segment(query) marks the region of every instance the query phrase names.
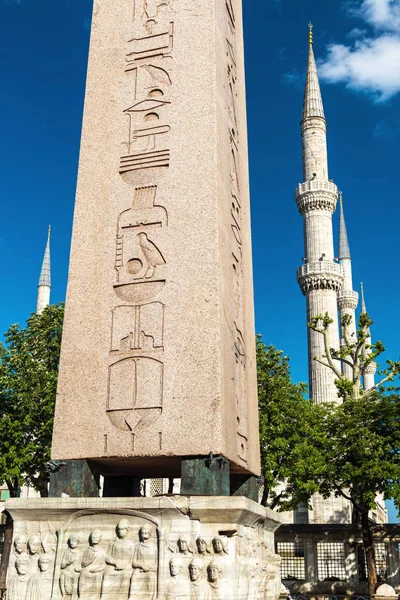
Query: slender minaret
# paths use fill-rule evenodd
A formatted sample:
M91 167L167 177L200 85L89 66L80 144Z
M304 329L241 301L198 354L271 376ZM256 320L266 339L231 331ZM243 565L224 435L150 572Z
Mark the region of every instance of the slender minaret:
M340 318L347 314L351 316L351 323L348 328L348 342L352 343L356 343L356 321L355 313L358 303L358 294L353 290L352 263L344 214L342 193L340 191L340 218L339 241L339 262L343 269L344 278L342 290L338 297L338 306L340 313ZM353 370L349 365L343 364L342 369L343 373L347 379L352 380L353 376ZM345 344L343 328L342 327L341 344Z
M363 385L365 392L375 386L375 375L377 368L376 362L372 362L367 368L364 375L363 380ZM367 311L364 293L364 287L362 282L361 285L361 313L367 313ZM367 345L371 346L372 343L370 329L368 329ZM369 348L365 350L365 354L371 354L371 349Z
M46 306L48 306L50 302L51 281L50 258L50 233L51 229L49 225L48 231L48 235L41 271L38 286L37 304L36 313L41 314Z
M343 282L343 269L334 259L332 216L336 208L338 196L337 186L328 179L328 167L326 137L326 123L313 49L313 38L312 27L310 23L309 42L309 55L301 130L303 146L303 181L296 190L295 195L298 208L304 219L304 235L305 243L304 264L297 270L297 278L302 291L306 297L307 311L307 322L316 315L328 313L333 321L329 329L329 346L339 348L337 297L341 290ZM321 357L325 354L323 335L308 329L309 381L311 398L316 402L338 401L337 390L334 382L335 376L330 369L314 360L314 357Z

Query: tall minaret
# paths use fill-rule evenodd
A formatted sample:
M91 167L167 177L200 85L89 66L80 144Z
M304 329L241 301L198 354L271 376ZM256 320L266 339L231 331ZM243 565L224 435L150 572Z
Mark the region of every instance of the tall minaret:
M50 225L48 231L48 235L41 271L38 286L37 304L36 313L41 314L45 307L49 305L50 301L51 282L50 259Z
M297 278L302 291L306 298L308 322L315 315L328 313L333 321L329 329L330 347L339 348L337 297L342 288L343 280L343 269L334 259L332 216L336 208L338 196L337 186L328 179L328 167L326 137L326 123L313 49L313 31L310 23L309 42L309 55L301 130L303 146L303 181L296 190L295 195L298 208L304 219L304 237L305 241L304 264L297 270ZM335 376L330 369L314 360L314 357L322 357L325 353L323 335L308 329L309 371L310 397L318 403L326 401L338 401L337 390L334 382Z
M340 318L347 314L352 318L350 326L348 327L349 343L356 343L356 323L355 310L358 304L358 294L353 290L352 263L344 214L342 193L340 193L340 218L339 241L339 262L343 269L344 276L343 287L341 292L338 297L338 306L340 313ZM353 369L349 366L343 363L342 371L347 379L352 380L353 376ZM342 330L341 344L345 343Z
M365 391L371 389L375 384L375 377L377 366L375 362L372 362L367 368L363 378L363 387ZM362 282L361 285L361 313L367 313L367 311L364 293L364 287ZM370 346L372 343L370 329L367 330L369 335L367 339L367 344ZM372 349L367 349L365 354L370 354Z

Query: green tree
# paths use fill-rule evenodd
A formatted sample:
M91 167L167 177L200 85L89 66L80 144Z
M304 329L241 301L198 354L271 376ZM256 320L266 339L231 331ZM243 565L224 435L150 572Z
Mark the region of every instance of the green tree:
M300 504L308 504L311 497L318 489L317 473L322 469L321 449L324 445L324 432L323 421L326 410L325 406L317 406L305 398L308 386L304 383L295 384L291 380L289 358L273 346L266 346L259 335L256 342L257 358L261 460L261 466L264 488L261 504L280 510L292 510Z
M31 485L43 496L48 496L49 468L50 452L57 381L64 308L63 303L46 307L42 314L32 314L24 329L15 324L5 333L5 344L0 343L0 483L7 485L11 497L18 497L20 488L23 484ZM5 588L7 571L11 549L13 530L12 517L6 512L6 524L0 570L0 588Z
M0 344L0 482L7 484L11 497L16 497L21 484L32 485L43 497L48 495L49 470L47 464L50 459L50 452L57 381L64 308L63 303L46 307L42 314L32 314L28 320L25 329L16 324L12 325L5 335L5 344Z
M380 372L381 379L372 389L363 392L360 380L367 368L385 349L382 343L370 344L369 328L373 323L366 313L361 313L356 338L353 342L347 332L352 319L347 314L342 320L344 344L340 350L330 348L328 331L332 321L328 314L316 316L309 324L310 328L324 336L325 355L314 359L329 367L336 375L335 382L343 402L329 407L326 419L326 438L323 450L323 466L318 473L320 493L326 498L333 494L344 497L352 503L354 516L361 525L367 565L369 592L371 596L376 592L377 580L372 523L369 518L369 511L375 508L377 495L382 494L385 499L394 498L396 506L400 511L400 395L392 383L400 373L400 362L387 361L387 368ZM340 366L343 362L351 367L353 376L350 381L343 375Z

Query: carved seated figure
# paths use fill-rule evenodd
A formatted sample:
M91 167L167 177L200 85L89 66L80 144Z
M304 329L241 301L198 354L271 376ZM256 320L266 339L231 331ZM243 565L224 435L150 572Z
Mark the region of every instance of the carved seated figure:
M39 557L37 564L38 564L38 572L31 576L28 583L26 594L26 600L50 600L51 596L53 576L52 570L48 568L50 567L51 559L48 555L44 554Z
M128 539L130 525L128 519L121 519L117 525L116 530L117 539L109 545L105 560L106 564L103 581L101 599L111 600L124 597L128 598L129 592L129 587L132 574L132 565L135 548L135 543Z
M158 560L157 545L152 538L152 531L150 526L146 525L139 530L139 541L136 545L132 562L133 572L131 580L130 593L129 600L155 600L157 596L157 578Z
M30 576L29 573L30 559L26 553L22 553L16 558L15 565L16 573L9 579L7 593L7 598L10 600L25 600L28 581Z
M165 600L190 600L190 584L188 578L183 575L183 562L181 558L177 557L173 557L169 562L170 574L170 579L166 587Z
M191 583L190 588L190 600L213 600L210 586L203 574L203 570L204 564L201 558L195 557L189 565L189 571Z
M79 575L81 571L81 554L78 548L79 540L74 536L70 536L68 540L68 547L64 552L61 563L60 588L63 596L69 600L77 600L78 596L78 587Z

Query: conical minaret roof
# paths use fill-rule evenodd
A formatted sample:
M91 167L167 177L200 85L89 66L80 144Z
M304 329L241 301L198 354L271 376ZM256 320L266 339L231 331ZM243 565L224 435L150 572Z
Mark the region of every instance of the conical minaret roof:
M340 192L340 218L339 241L339 260L346 259L351 259L351 255L350 250L344 213L343 204L342 194Z
M309 37L309 53L304 100L303 113L303 121L308 118L317 117L325 119L324 111L318 76L316 64L313 49L313 37L312 24L309 25L310 30Z
M40 276L38 286L46 286L51 287L51 276L50 253L50 225L48 231L48 236L44 256Z
M364 287L362 281L360 285L361 289L361 312L363 313L367 313L366 302L365 303Z

